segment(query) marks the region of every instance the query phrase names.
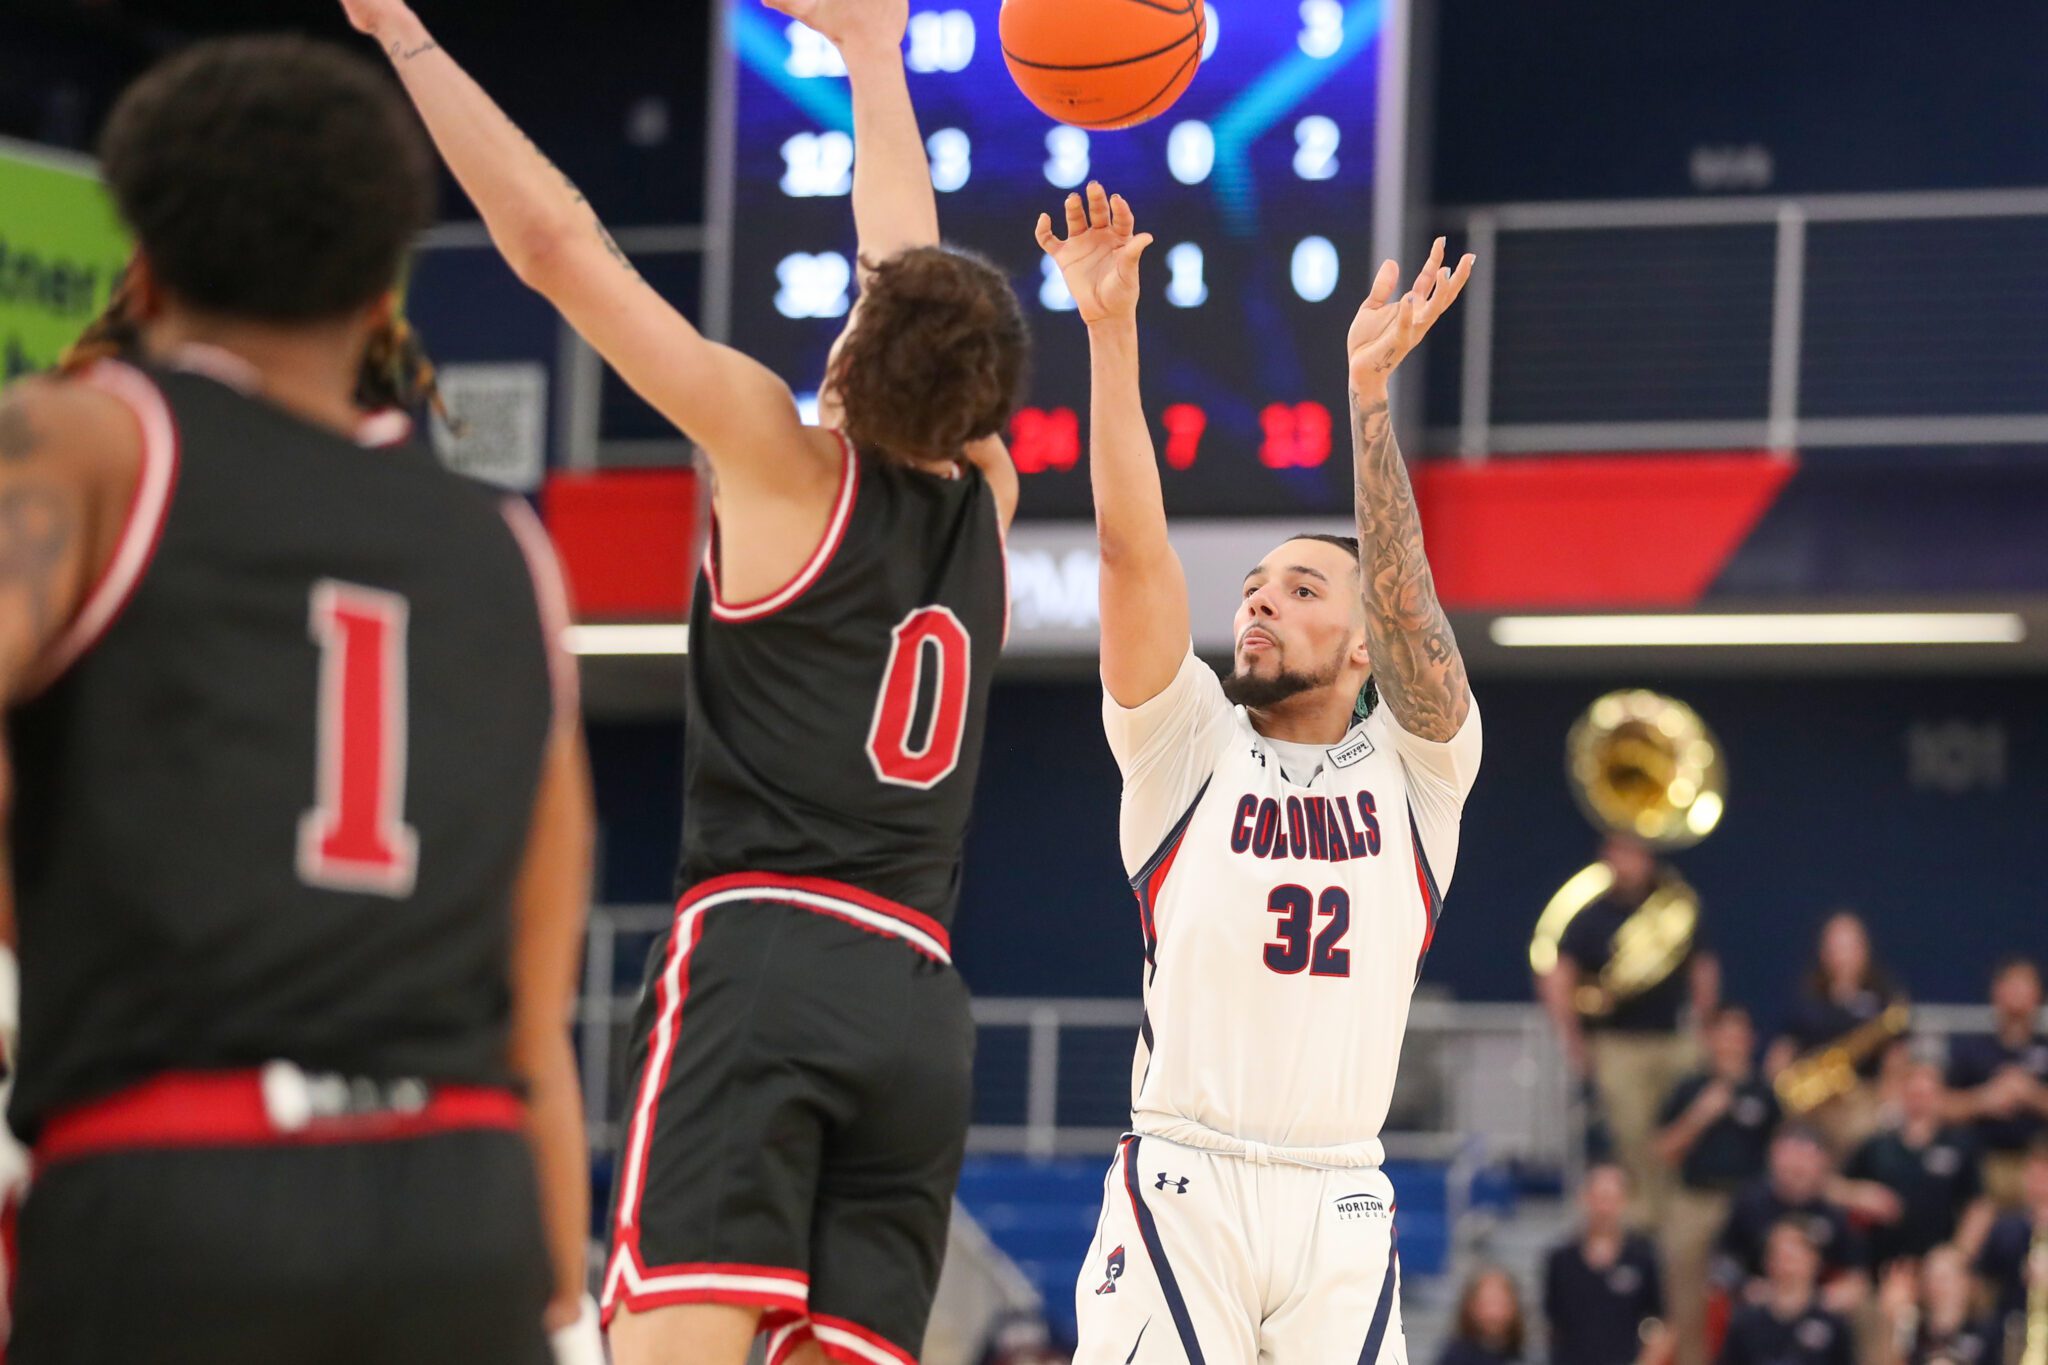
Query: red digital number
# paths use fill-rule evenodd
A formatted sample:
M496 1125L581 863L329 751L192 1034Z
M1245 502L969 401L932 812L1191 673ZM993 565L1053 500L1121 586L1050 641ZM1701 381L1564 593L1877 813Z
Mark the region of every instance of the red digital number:
M953 612L944 607L932 606L915 610L892 631L892 646L870 728L866 749L878 781L928 791L953 772L961 753L966 716L971 665L971 643L968 631ZM928 662L936 676L930 717L920 744L913 746L912 728Z
M1306 402L1297 405L1273 404L1262 410L1261 419L1265 439L1260 454L1261 462L1269 468L1281 469L1318 467L1325 463L1331 454L1333 425L1330 411L1320 403Z
M1081 449L1079 418L1075 409L1062 407L1047 411L1035 408L1020 409L1013 418L1011 445L1012 458L1019 472L1026 474L1071 470L1078 464Z
M1208 423L1206 411L1198 405L1184 403L1169 406L1161 416L1168 435L1164 456L1169 467L1179 470L1191 467L1197 460L1200 444Z
M410 604L399 594L323 579L311 595L310 634L321 651L318 709L316 804L300 820L297 859L299 876L306 884L324 889L406 897L416 884L419 837L403 820L407 753L407 688L406 643Z

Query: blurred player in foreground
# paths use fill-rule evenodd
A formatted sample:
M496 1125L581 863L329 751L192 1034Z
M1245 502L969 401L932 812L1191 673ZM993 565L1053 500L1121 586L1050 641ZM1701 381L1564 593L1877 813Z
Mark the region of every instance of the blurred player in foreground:
M926 1330L968 1125L972 1027L949 942L990 683L1008 619L1003 542L1018 483L1000 439L1020 387L1028 334L1006 278L983 260L940 247L936 202L901 59L907 0L778 0L777 6L832 40L847 60L858 154L853 189L863 292L831 357L816 428L803 425L788 385L753 359L707 340L638 276L582 198L396 0L344 0L357 27L376 35L514 271L547 297L637 391L702 448L714 477L711 547L693 604L686 705L685 821L677 919L654 950L636 1024L633 1084L603 1297L613 1348L622 1364L740 1365L756 1333L770 1334L771 1359L914 1363Z
M1077 1287L1081 1365L1152 1361L1300 1365L1403 1360L1391 1189L1377 1135L1388 1112L1409 1005L1456 857L1461 808L1480 761L1480 726L1458 649L1433 587L1412 491L1388 418L1388 376L1460 293L1472 262L1443 270L1441 240L1411 291L1396 299L1396 265L1386 262L1348 337L1359 539L1305 536L1283 542L1247 573L1235 620L1235 670L1223 682L1192 653L1185 575L1168 538L1161 483L1141 399L1136 318L1141 237L1127 205L1095 185L1067 200L1065 240L1041 217L1038 240L1060 268L1088 326L1093 368L1091 469L1100 543L1104 725L1125 781L1120 840L1143 917L1146 1010L1133 1077L1133 1124L1110 1170L1098 1235Z
M102 145L105 176L139 247L125 287L58 377L24 381L0 402L0 670L14 780L8 828L21 965L21 1044L10 1118L37 1161L21 1229L14 1363L545 1362L544 1317L587 1351L598 1346L586 1296L587 1160L568 1024L587 900L591 818L562 587L544 534L524 503L447 473L390 404L418 397L392 295L410 239L432 216L432 162L403 105L373 68L342 50L293 39L240 39L191 47L138 81L113 112Z

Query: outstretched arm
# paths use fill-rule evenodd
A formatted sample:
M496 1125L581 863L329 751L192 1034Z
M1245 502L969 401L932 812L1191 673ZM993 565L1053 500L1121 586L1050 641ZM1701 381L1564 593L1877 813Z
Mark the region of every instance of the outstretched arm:
M375 37L398 73L442 155L483 216L495 244L521 280L545 296L641 396L705 449L722 478L745 477L747 464L770 463L802 439L788 386L758 362L707 340L640 277L580 193L436 42L403 0L342 0L355 27Z
M771 6L826 36L838 48L847 67L851 91L856 149L852 196L861 280L865 283L869 267L907 249L940 244L938 208L925 146L910 95L901 53L909 0L764 0ZM1002 440L993 437L975 443L966 454L990 482L1006 527L1018 501L1019 479ZM836 428L843 423L843 408L829 377L832 366L828 360L828 377L819 397L819 423ZM860 319L861 309L858 299L832 352L833 359Z
M1039 243L1060 269L1088 328L1092 377L1089 463L1100 554L1101 671L1106 691L1121 708L1136 708L1164 691L1178 673L1189 647L1189 611L1184 570L1168 538L1162 487L1149 426L1142 407L1136 313L1139 294L1138 264L1152 237L1136 234L1132 212L1121 196L1109 197L1098 183L1089 184L1086 199L1070 194L1065 205L1067 237L1057 238L1049 215L1042 215L1036 228Z
M1463 257L1455 273L1442 267L1444 243L1440 238L1412 291L1395 300L1399 267L1386 261L1349 334L1350 398L1355 454L1355 501L1368 642L1375 681L1394 718L1408 733L1433 741L1448 741L1459 732L1471 708L1463 658L1434 586L1413 491L1390 417L1388 376L1451 305L1469 277L1474 257Z

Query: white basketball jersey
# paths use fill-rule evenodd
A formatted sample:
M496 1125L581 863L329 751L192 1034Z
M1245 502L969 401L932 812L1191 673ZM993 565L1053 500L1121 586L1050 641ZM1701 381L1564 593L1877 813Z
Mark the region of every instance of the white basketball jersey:
M1479 765L1480 724L1476 705L1457 737L1439 744L1406 734L1382 706L1319 756L1318 770L1282 772L1281 756L1224 697L1215 674L1190 653L1178 676L1161 695L1130 711L1105 698L1105 726L1125 780L1121 843L1145 929L1145 1018L1133 1071L1133 1123L1141 1131L1172 1133L1191 1124L1220 1136L1273 1147L1334 1148L1376 1140L1388 1113L1410 1001L1455 862L1460 812Z

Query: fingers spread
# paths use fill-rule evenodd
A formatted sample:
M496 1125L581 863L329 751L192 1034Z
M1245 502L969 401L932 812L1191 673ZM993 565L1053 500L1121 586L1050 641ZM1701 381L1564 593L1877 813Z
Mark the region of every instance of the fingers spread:
M1069 195L1065 202L1065 210L1067 235L1070 240L1085 233L1088 228L1088 220L1082 197L1077 193Z
M1390 259L1382 264L1376 276L1371 290L1365 304L1366 308L1377 308L1385 306L1392 298L1397 285L1399 270L1397 263Z
M1412 290L1419 300L1426 300L1434 286L1437 273L1442 263L1446 243L1444 237L1437 237L1434 242L1431 253L1417 277Z
M1035 232L1036 240L1043 250L1049 254L1056 252L1060 243L1053 229L1051 216L1042 212L1037 221Z
M1087 188L1088 219L1091 227L1111 227L1111 213L1107 195L1100 183L1091 181Z
M1120 194L1111 196L1109 202L1111 228L1120 235L1129 236L1134 230L1134 216L1126 200Z

